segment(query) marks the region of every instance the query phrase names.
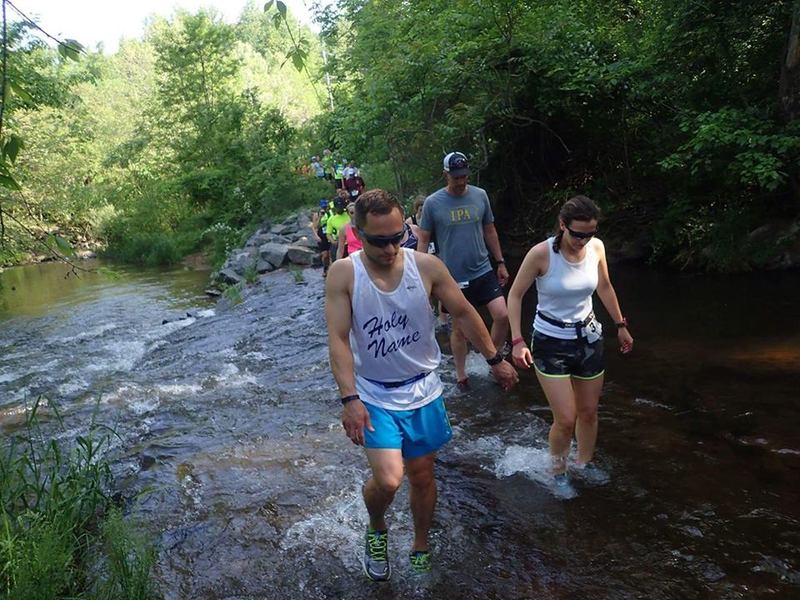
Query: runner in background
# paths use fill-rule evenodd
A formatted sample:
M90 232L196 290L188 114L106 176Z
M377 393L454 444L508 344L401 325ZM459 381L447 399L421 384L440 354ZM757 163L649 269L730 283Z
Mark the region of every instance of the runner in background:
M508 319L506 303L502 288L508 281L509 277L502 254L492 211L487 194L483 189L467 184L470 171L466 156L459 152L451 152L444 157L443 168L447 185L425 199L420 226L420 252L427 252L432 235L436 236L438 254L460 286L465 296L477 308L485 305L492 319L491 333L496 347L503 349L508 333ZM450 339L459 387L468 387L468 379L466 371L467 341L454 322ZM492 266L492 258L497 266L496 273Z
M317 247L320 254L320 259L323 266L323 277L326 277L330 262L330 243L327 236L327 221L329 216L328 201L322 198L319 202L319 210L312 211L311 220L311 229L317 243Z
M319 179L324 178L325 174L324 168L317 156L313 156L311 159L311 166L313 170L315 176Z
M339 233L350 220L350 216L345 209L348 203L346 192L343 190L338 190L337 195L334 201L334 210L332 215L328 217L327 226L327 231L328 239L331 245L330 252L331 259L335 261L338 254L338 247Z
M364 190L365 188L365 184L363 179L357 170L353 167L349 167L345 170L344 189L347 191L350 201L355 201ZM353 165L352 161L350 164Z
M419 239L419 222L421 221L423 208L426 197L419 193L414 199L410 216L406 220L406 224L408 224L414 236ZM449 318L447 314L443 309L441 303L437 302L435 307L437 318L436 333L449 336L451 332L451 328ZM435 235L431 235L430 241L428 245L428 253L436 255L436 244Z
M337 190L344 189L344 175L345 161L338 159L334 159L334 177L335 187Z
M346 208L346 213L350 216L350 220L340 231L338 236L337 253L336 260L340 259L345 257L362 248L362 244L357 235L354 218L355 212L355 202L350 202Z

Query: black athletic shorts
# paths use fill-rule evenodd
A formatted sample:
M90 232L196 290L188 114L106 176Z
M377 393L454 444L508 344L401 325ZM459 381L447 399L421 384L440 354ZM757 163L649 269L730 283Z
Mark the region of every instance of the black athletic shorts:
M488 271L487 273L469 281L466 286L459 284L462 292L468 301L476 308L483 306L487 304L496 298L503 296L503 291L501 287L494 271ZM443 305L443 311L447 312Z
M545 377L560 378L574 377L580 379L594 379L604 373L604 360L603 341L602 337L590 344L585 338L573 339L562 339L551 337L534 330L531 348L534 366L537 371Z
M317 232L320 238L320 240L317 245L318 251L322 252L330 250L330 243L325 233L324 233L320 227Z

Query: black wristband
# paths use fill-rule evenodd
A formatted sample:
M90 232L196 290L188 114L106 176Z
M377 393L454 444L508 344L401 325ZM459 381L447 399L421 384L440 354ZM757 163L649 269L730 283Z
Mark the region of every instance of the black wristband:
M502 264L506 263L504 259L500 259L495 261L497 265Z
M486 359L487 364L490 366L494 366L498 364L504 360L503 357L502 353L498 351L492 358Z
M344 405L351 401L358 399L361 397L357 394L352 394L354 395L349 395L341 398L341 402L343 406Z

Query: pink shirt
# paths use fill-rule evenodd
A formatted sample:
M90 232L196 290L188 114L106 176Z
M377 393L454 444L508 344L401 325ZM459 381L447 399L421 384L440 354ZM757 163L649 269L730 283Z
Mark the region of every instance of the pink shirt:
M346 241L348 255L358 250L362 249L362 243L360 239L356 236L354 228L352 224L348 224L345 229Z

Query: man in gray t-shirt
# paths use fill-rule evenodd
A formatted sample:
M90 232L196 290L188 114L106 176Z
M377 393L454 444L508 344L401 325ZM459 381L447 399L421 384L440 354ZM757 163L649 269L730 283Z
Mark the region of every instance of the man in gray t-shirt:
M418 250L426 252L432 234L436 236L439 255L467 298L475 307L486 306L493 320L491 331L493 341L497 348L503 348L508 332L508 317L506 304L502 289L508 281L509 275L504 262L491 208L486 192L482 189L468 184L469 166L465 155L459 152L452 152L445 156L443 164L447 186L430 195L424 202L419 234ZM467 342L457 323L453 323L450 341L455 363L458 383L463 386L467 384L466 368ZM497 273L492 270L490 254L497 264Z

